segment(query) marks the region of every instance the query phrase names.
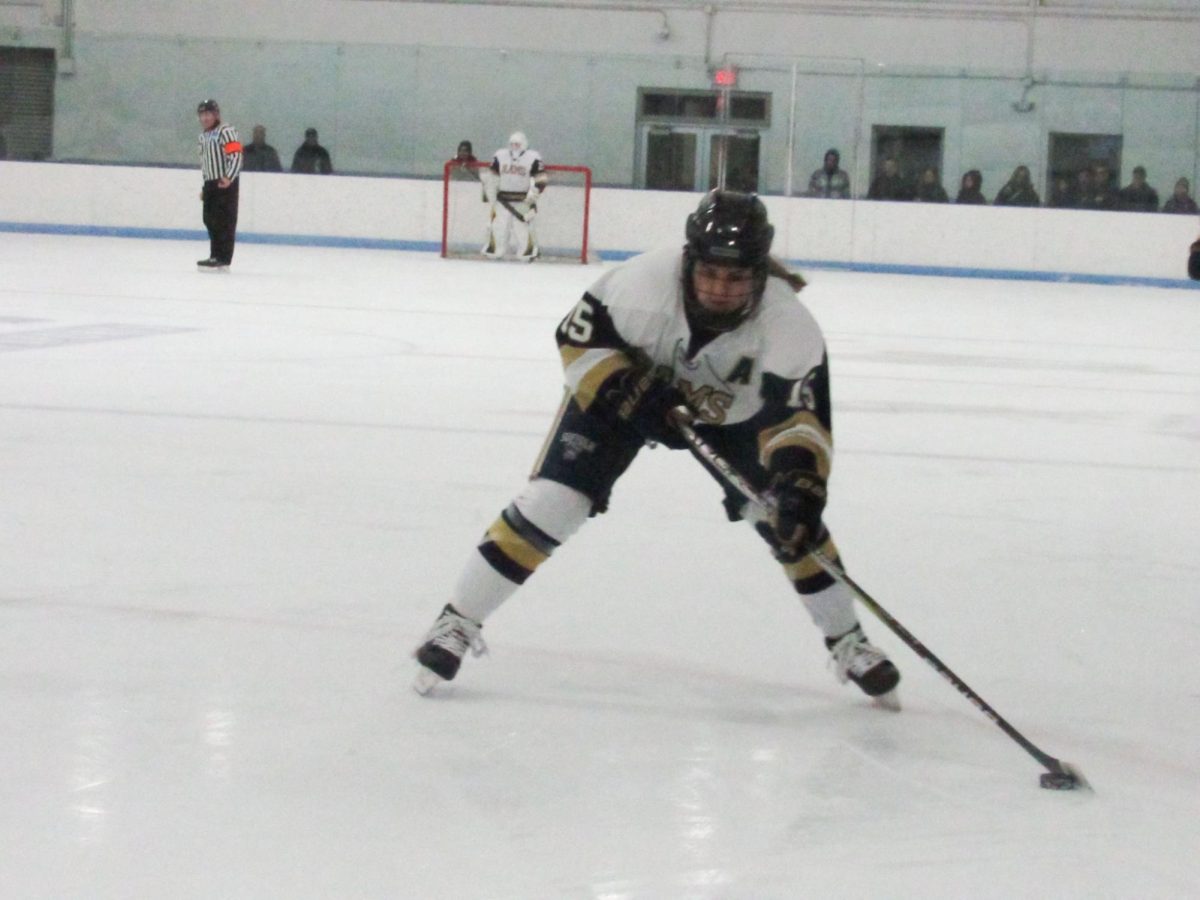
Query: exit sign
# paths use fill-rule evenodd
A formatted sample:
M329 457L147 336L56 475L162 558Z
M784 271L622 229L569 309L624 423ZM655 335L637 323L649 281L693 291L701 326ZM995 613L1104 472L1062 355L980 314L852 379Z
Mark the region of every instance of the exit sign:
M715 70L713 77L713 82L716 87L729 88L736 86L737 82L737 69L730 67Z

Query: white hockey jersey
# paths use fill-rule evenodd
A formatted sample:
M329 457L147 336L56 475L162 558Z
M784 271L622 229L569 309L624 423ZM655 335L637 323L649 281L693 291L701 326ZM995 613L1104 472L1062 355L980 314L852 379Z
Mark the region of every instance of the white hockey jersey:
M823 337L817 323L784 280L768 278L761 306L755 315L731 331L719 334L692 351L693 336L684 308L682 250L671 248L644 254L604 273L561 324L558 335L567 385L581 407L588 409L610 377L633 364L655 370L686 394L700 424L714 426L747 426L757 435L759 464L766 467L776 451L790 445L809 452L813 468L827 477L832 455L827 364Z
M544 169L544 164L539 153L532 149L527 149L516 155L508 146L496 151L490 168L498 180L497 190L504 194L527 194L534 180Z

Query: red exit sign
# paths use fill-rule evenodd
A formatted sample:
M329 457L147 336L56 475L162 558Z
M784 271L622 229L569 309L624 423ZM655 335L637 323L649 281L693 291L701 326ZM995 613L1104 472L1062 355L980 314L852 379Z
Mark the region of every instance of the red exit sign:
M726 88L737 86L737 70L731 67L718 69L714 72L713 79L714 86Z

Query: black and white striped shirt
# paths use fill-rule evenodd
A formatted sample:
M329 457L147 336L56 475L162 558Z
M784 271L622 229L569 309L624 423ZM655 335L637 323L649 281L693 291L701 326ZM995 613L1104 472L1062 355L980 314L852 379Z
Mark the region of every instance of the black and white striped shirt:
M229 124L221 124L211 130L201 133L199 137L199 150L204 181L216 181L223 177L233 181L241 171L243 159L242 147L235 128Z

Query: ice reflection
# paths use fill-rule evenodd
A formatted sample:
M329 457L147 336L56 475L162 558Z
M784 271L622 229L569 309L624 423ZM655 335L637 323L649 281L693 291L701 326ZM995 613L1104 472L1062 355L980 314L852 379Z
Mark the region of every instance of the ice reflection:
M112 769L114 753L114 725L109 701L94 691L84 697L84 708L76 725L75 748L72 761L71 792L74 800L70 808L77 827L77 839L81 845L95 845L103 839L109 815L108 787L113 777Z
M633 900L635 893L631 884L625 880L606 882L592 885L592 892L593 900Z
M683 761L685 765L679 779L676 802L681 848L685 866L682 882L691 890L702 889L700 896L708 896L709 890L731 883L730 873L721 868L713 868L712 863L719 846L716 840L719 830L719 810L714 808L715 793L721 785L715 770L715 757L712 747L699 743Z
M236 721L233 711L225 708L215 707L204 713L203 740L208 750L206 773L212 777L224 779L229 777L231 769L231 749Z

